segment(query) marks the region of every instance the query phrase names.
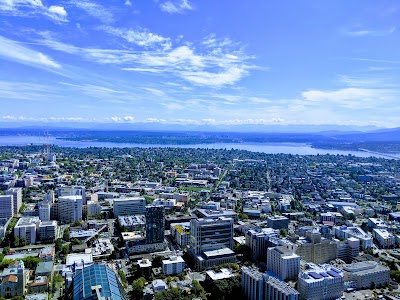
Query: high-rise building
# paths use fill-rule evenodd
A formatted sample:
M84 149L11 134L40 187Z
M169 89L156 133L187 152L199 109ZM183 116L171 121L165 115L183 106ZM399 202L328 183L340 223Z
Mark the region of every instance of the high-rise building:
M58 206L58 210L59 220L63 223L74 223L74 222L82 220L82 200L81 196L61 196L63 197L59 197Z
M44 221L40 223L38 231L39 231L39 239L42 241L52 241L56 238L57 228L57 221L53 221Z
M3 218L8 219L12 217L14 213L14 204L13 195L0 195L0 218Z
M332 300L337 299L341 297L344 289L344 273L340 270L336 268L329 265L322 265L318 266L314 264L309 264L306 266L306 270L300 272L298 278L297 288L300 294L300 300Z
M305 237L298 240L296 244L297 245L296 254L300 256L304 260L308 262L312 262L318 264L326 263L337 258L337 244L328 239L322 238L319 228L309 227L311 228L305 228L301 231Z
M64 299L67 300L85 300L100 299L105 300L109 299L116 300L127 300L129 299L116 273L107 266L99 264L94 264L77 271L76 272L71 284L66 292Z
M165 225L165 213L164 206L160 205L147 205L146 208L146 244L160 243L164 243Z
M80 197L82 200L82 204L86 204L86 191L84 186L61 186L56 188L56 191L58 198L66 196L80 196Z
M271 228L254 228L247 231L245 235L246 239L246 246L250 248L252 260L265 260L267 256L267 249L274 246L271 240L275 239L279 237L279 231Z
M344 241L334 240L336 242L337 246L337 258L342 260L347 263L351 263L352 262L354 258L358 256L360 251L360 240L356 238L351 237Z
M22 205L22 188L11 188L6 191L6 195L13 195L13 212L14 214L18 214L19 212L19 210Z
M278 247L269 248L267 258L267 269L283 280L290 279L296 279L300 270L300 257L287 248L283 246L276 246Z
M142 197L134 197L132 198L126 198L114 199L113 202L113 212L115 217L127 215L145 214L146 212L146 200Z
M39 216L40 220L44 222L46 221L50 221L51 219L51 203L49 202L43 202L45 201L38 203L38 208Z
M270 274L264 273L264 274L253 268L243 267L242 270L242 290L247 300L298 300L299 292L293 288L283 281L282 281L275 277Z
M200 270L211 266L235 261L235 255L232 250L233 246L233 218L220 217L215 219L192 219L191 224L190 241L189 252L195 261L196 268Z

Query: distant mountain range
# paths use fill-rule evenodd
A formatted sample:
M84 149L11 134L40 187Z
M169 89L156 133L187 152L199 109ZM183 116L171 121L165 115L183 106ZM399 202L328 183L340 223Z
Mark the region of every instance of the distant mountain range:
M151 123L92 123L74 122L52 123L27 122L23 123L19 122L0 122L0 128L9 129L20 129L45 131L48 130L64 131L73 129L78 130L114 130L157 131L191 131L214 132L248 132L271 133L315 133L323 132L326 134L330 133L367 132L382 129L375 126L330 125L306 125L302 124L296 125L284 125L276 124L272 125L254 124L222 125L209 125L205 124L201 125L191 124L173 124Z
M195 125L163 125L163 130L151 123L135 123L133 124L86 124L93 126L88 128L79 128L47 126L28 126L16 128L6 128L0 129L0 140L2 135L28 135L39 136L50 135L58 138L78 141L83 140L89 140L105 142L147 143L154 144L160 143L167 144L225 143L271 143L282 142L301 143L346 144L377 142L400 142L400 128L383 129L369 126L365 127L326 125L321 126L313 125L247 125L225 126Z

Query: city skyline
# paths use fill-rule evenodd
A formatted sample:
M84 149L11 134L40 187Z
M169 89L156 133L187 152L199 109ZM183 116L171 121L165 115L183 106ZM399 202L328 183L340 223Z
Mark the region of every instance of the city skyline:
M63 124L68 123L144 123L192 125L297 124L325 124L361 126L399 127L400 91L398 87L400 59L398 52L400 5L397 1L324 1L279 2L261 1L248 2L171 0L149 1L118 0L108 1L78 1L0 0L0 100L3 105L0 117L0 126L6 122Z

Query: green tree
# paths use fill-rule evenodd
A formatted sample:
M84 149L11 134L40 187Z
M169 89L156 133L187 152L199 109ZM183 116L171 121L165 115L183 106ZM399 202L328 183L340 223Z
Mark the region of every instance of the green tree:
M194 295L203 299L206 299L206 293L204 289L200 284L198 281L194 280L192 282L192 286L191 293Z
M124 287L128 287L126 286L128 285L125 273L121 270L118 270L118 275L119 275L124 286Z
M36 268L40 261L41 263L43 260L41 258L29 256L27 257L22 259L26 268L28 269L32 269L32 270L36 269Z
M70 242L70 231L68 228L64 230L63 236L63 240L68 242L69 240Z
M5 246L7 247L4 247L2 252L4 255L8 255L10 251L10 247L9 246Z
M70 252L70 246L68 245L63 245L61 251L61 253L65 256L69 254Z
M154 300L183 300L184 298L183 292L178 288L171 288L155 294Z
M57 239L55 243L55 251L57 252L61 251L63 243L61 239Z
M141 299L143 296L143 289L146 283L146 279L142 277L140 277L132 282L132 286L131 297L133 299Z

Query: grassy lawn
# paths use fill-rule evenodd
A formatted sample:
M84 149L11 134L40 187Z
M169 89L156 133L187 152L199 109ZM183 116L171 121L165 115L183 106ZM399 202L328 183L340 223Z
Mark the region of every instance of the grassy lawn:
M210 191L211 189L212 188L200 187L193 186L189 186L187 187L180 187L180 190L185 191L191 191L198 192L202 190L206 190Z

